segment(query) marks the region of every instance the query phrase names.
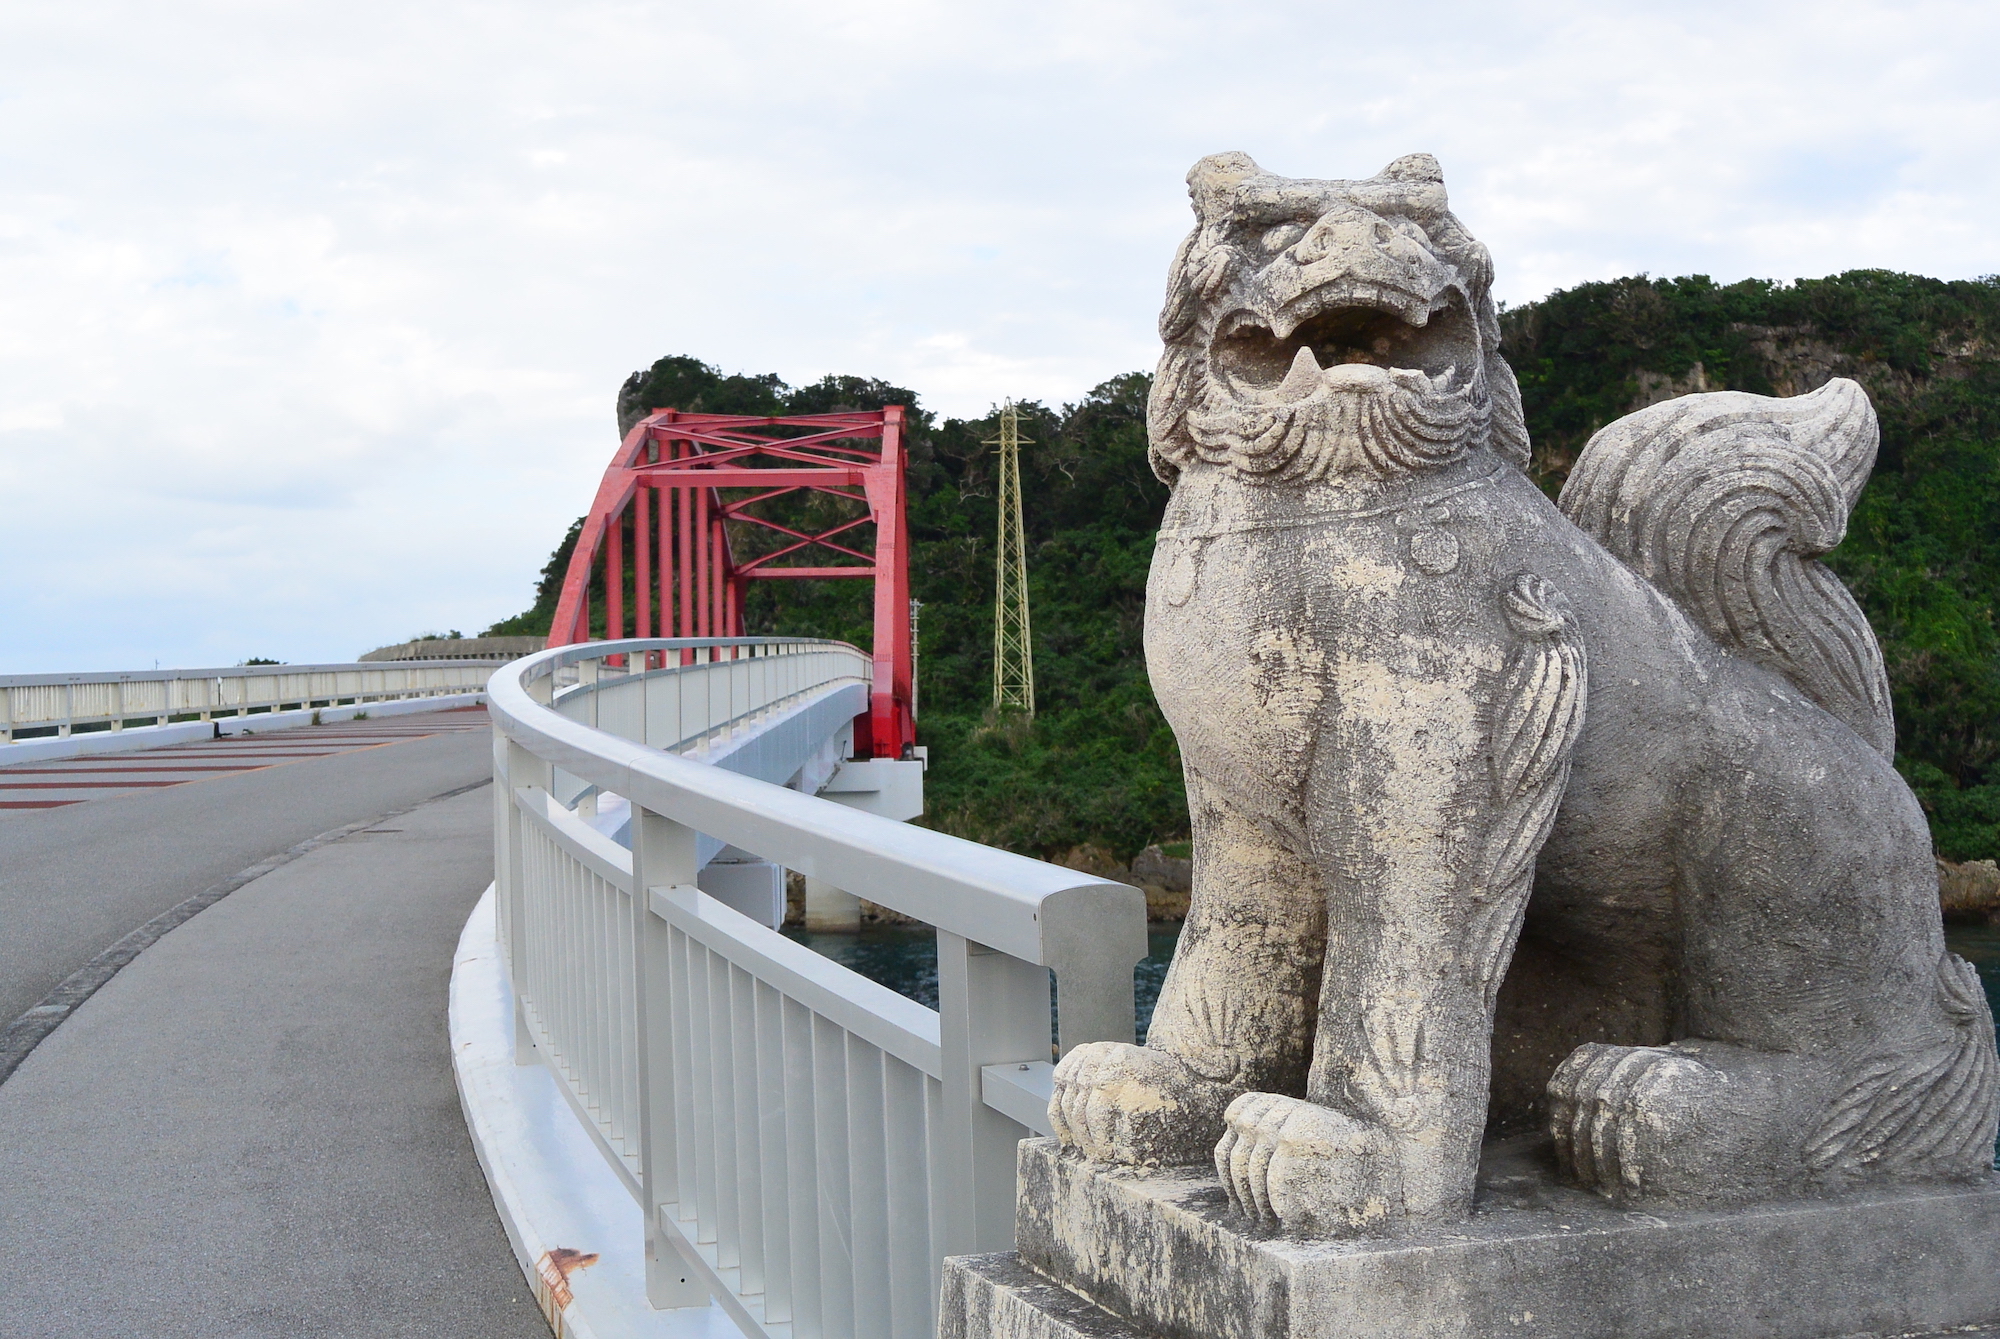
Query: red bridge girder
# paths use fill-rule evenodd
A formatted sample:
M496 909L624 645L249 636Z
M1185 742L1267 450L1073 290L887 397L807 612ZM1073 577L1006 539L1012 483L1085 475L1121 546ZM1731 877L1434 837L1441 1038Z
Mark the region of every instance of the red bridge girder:
M607 637L741 637L747 583L754 580L865 579L874 580L874 681L868 714L856 718L856 756L899 758L913 746L912 671L902 406L877 411L780 417L697 414L655 409L628 433L604 475L571 557L548 645L590 641L590 577L604 575ZM755 504L801 490L817 491L865 503L867 514L812 532L754 515ZM756 557L739 560L728 533L731 524L777 532L791 541ZM781 561L809 553L827 566L782 566ZM872 551L856 546L854 531L873 525ZM628 580L633 593L630 621L624 604ZM625 518L630 515L632 540L628 563Z

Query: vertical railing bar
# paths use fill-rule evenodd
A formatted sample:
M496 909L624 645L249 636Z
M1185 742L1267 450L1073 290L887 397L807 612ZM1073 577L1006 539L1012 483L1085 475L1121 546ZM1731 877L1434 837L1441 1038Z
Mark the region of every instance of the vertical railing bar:
M741 1275L741 1292L746 1295L762 1294L767 1289L763 1226L762 1110L759 1100L759 1035L756 1023L755 979L749 971L732 964L728 971L734 1091L734 1152L737 1169Z
M583 924L583 882L587 872L572 856L565 859L567 874L567 950L564 955L570 969L569 1004L565 1021L567 1040L564 1050L573 1085L587 1108L594 1106L594 1096L588 1081L586 999L589 976L587 933Z
M625 975L620 928L625 919L621 892L610 879L600 879L605 969L601 990L605 1058L605 1104L610 1117L612 1137L622 1153L627 1128L624 1116L624 1097L623 1050L620 1040L623 1026L622 985Z
M942 1261L950 1252L950 1224L943 1200L943 1191L948 1183L945 1161L955 1147L945 1128L944 1086L940 1080L926 1077L923 1086L925 1129L924 1151L926 1156L929 1188L928 1211L929 1242L928 1263L929 1283L928 1296L934 1301L939 1296L942 1282Z
M787 1205L790 1195L786 1132L789 1121L785 1097L785 1047L783 1027L783 997L776 988L760 981L753 986L757 1043L758 1119L756 1133L759 1144L765 1295L764 1317L767 1323L789 1323L792 1319L793 1286Z
M606 881L605 903L607 914L606 937L609 962L606 984L609 1064L607 1084L611 1097L615 1138L623 1154L632 1155L636 1149L636 1132L629 1120L628 1054L625 1035L630 1024L626 996L631 970L625 940L631 924L626 892L613 881Z
M886 1157L887 1263L891 1321L889 1339L930 1339L935 1327L930 1261L930 1208L925 1100L926 1076L900 1059L884 1057L884 1126Z
M568 877L567 854L552 843L544 913L548 945L550 973L544 987L545 998L541 1002L541 1029L546 1036L550 1068L560 1082L568 1082L566 1057L564 1053L563 1022L570 976L564 925L565 889Z
M677 1133L678 1185L677 1215L683 1221L697 1220L700 1191L700 1167L697 1152L699 1137L696 1114L695 1077L699 1070L694 1032L696 1019L692 1000L695 944L683 931L672 930L672 1024L674 1044L675 1121Z
M853 1276L854 1331L857 1336L887 1336L890 1332L890 1286L888 1218L885 1088L882 1051L849 1033L846 1038L847 1136L849 1172L849 1214Z
M814 1014L812 1021L815 1082L815 1145L820 1233L820 1280L823 1333L830 1339L859 1339L854 1323L853 1268L847 1134L846 1032L831 1021Z
M720 953L709 954L708 1003L711 1034L708 1096L714 1112L711 1127L714 1149L716 1185L717 1264L723 1268L740 1266L742 1237L741 1200L741 1175L737 1150L738 1117L734 1071L737 1053L730 986L732 966Z
M632 1013L635 1102L633 1114L646 1248L646 1293L651 1306L664 1309L706 1302L709 1289L692 1275L682 1256L677 1225L665 1219L668 1204L678 1213L685 1198L680 1155L687 1126L681 1115L683 1086L676 1022L682 1012L677 997L676 930L651 910L649 888L679 889L696 878L697 833L635 803L632 809L632 859L629 904L633 959L629 984ZM662 589L662 609L669 593Z
M566 890L569 874L567 854L558 847L552 850L550 879L546 910L549 934L551 972L541 1025L549 1040L551 1068L561 1082L569 1082L565 1018L571 975L565 922Z
M579 918L582 936L583 989L582 1050L585 1057L585 1080L592 1093L592 1107L596 1110L600 1127L608 1134L610 1113L603 1082L605 1059L602 990L606 977L600 891L603 881L594 870L582 869L579 880Z
M569 860L570 959L573 979L572 1004L567 1026L570 1034L569 1057L575 1083L587 1109L595 1111L598 1104L591 1070L589 1014L589 995L593 973L592 946L588 925L587 886L591 872L572 856Z
M599 875L594 878L594 901L597 907L601 970L597 991L600 1015L598 1025L603 1068L601 1081L602 1103L607 1121L607 1135L622 1143L623 1125L619 1110L622 1088L619 1070L620 1059L616 1045L617 1024L616 991L621 972L616 951L617 891L611 881Z
M699 1088L693 1108L693 1127L696 1156L696 1212L699 1242L717 1242L718 1169L716 1165L713 1095L715 1021L713 1015L709 982L714 954L704 945L690 940L688 993L695 1080Z
M625 1131L625 1149L633 1167L638 1168L642 1145L639 1123L641 1107L637 1091L638 1058L637 1051L635 920L632 913L633 895L629 888L616 888L612 896L614 941L617 950L613 981L616 1004L614 1012L620 1117ZM631 811L635 831L639 810L634 806Z
M574 1058L569 1025L575 973L573 943L568 924L570 902L569 889L572 876L572 864L567 854L558 848L555 860L555 876L552 888L552 942L558 974L549 1021L546 1025L552 1040L553 1059L557 1062L556 1071L563 1081L573 1083Z
M786 1167L788 1192L787 1219L792 1270L793 1324L800 1339L823 1339L826 1334L821 1290L821 1226L823 1218L819 1180L815 1070L817 1060L812 1013L802 1004L788 999L783 1002Z

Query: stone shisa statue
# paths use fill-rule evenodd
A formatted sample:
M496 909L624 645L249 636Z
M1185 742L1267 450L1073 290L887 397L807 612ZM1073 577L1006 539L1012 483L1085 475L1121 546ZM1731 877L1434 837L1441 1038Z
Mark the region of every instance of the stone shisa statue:
M1020 1279L955 1266L946 1283L946 1334L1475 1334L1503 1324L1562 1334L1847 1333L1848 1311L1755 1325L1550 1317L1547 1289L1586 1286L1517 1242L1408 1279L1405 1243L1492 1242L1504 1206L1514 1233L1643 1219L1667 1234L1607 1247L1603 1267L1626 1270L1702 1214L1716 1259L1695 1269L1735 1288L1775 1245L1731 1236L1747 1205L1812 1204L1808 1240L1882 1250L1881 1204L1945 1203L1983 1225L1982 1255L1937 1266L1985 1271L1963 1305L2000 1315L2000 1205L1991 1175L2000 1086L1992 1019L1974 969L1944 948L1927 822L1893 765L1893 723L1880 649L1860 609L1818 557L1836 544L1875 459L1878 426L1865 393L1844 379L1790 400L1717 392L1652 405L1597 433L1554 504L1531 482L1520 393L1500 350L1489 255L1450 212L1437 162L1412 154L1363 181L1286 180L1230 153L1200 161L1188 178L1197 225L1173 261L1149 417L1154 468L1173 487L1148 586L1146 649L1153 686L1184 756L1196 862L1192 904L1145 1046L1084 1045L1058 1066L1049 1116L1059 1142L1023 1145ZM1768 1284L1812 1313L1818 1276ZM1029 1305L1044 1278L1070 1300ZM1081 1294L1096 1319L1058 1322Z

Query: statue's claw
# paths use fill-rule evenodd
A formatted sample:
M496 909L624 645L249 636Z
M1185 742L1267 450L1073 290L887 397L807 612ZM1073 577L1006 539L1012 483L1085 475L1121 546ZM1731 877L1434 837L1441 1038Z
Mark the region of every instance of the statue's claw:
M1714 1087L1730 1080L1691 1056L1669 1047L1628 1047L1589 1042L1565 1059L1548 1083L1550 1129L1560 1170L1577 1183L1614 1197L1640 1197L1659 1189L1658 1182L1674 1170L1675 1144L1691 1134Z
M1120 1043L1102 1042L1075 1047L1056 1067L1049 1116L1055 1136L1094 1160L1144 1166L1175 1165L1202 1162L1222 1128L1224 1110L1238 1090L1199 1076L1168 1052Z
M1782 1181L1784 1170L1801 1166L1799 1151L1825 1086L1813 1062L1794 1056L1756 1051L1697 1039L1662 1047L1630 1047L1598 1043L1580 1045L1548 1080L1549 1126L1560 1171L1575 1183L1617 1199L1730 1200L1769 1190Z
M1277 1226L1289 1234L1308 1237L1362 1234L1384 1230L1401 1211L1400 1172L1394 1148L1387 1134L1332 1109L1277 1094L1251 1093L1234 1100L1225 1114L1225 1130L1214 1151L1215 1166L1233 1209L1263 1226Z

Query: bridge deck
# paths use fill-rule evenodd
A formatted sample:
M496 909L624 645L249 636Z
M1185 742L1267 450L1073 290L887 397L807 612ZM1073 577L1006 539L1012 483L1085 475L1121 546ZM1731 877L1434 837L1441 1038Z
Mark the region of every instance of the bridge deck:
M0 1328L71 1335L548 1335L510 1253L461 1121L447 1053L445 1014L448 969L460 927L490 877L492 793L484 787L423 803L491 775L484 715L443 714L396 724L468 726L365 747L319 748L339 727L290 732L283 744L324 757L0 819L0 1021L14 1018L119 936L251 865L327 830L406 810L264 873L156 942L66 1019L0 1087L0 1234L23 1267L0 1271Z

